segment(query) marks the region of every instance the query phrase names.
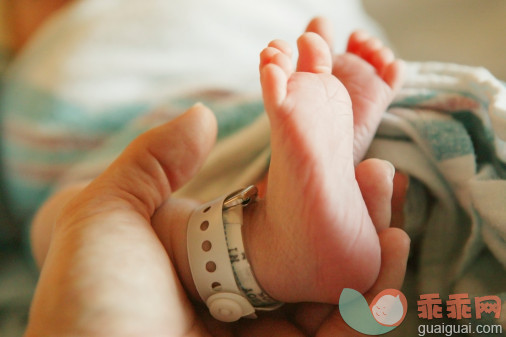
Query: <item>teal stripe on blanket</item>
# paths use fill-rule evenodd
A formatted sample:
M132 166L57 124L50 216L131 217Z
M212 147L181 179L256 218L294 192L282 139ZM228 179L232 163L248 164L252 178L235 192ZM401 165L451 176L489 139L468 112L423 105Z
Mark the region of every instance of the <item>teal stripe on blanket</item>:
M4 93L0 103L3 115L10 115L10 119L31 124L39 123L47 127L53 127L58 130L63 127L68 130L85 134L90 133L94 134L107 133L118 129L142 113L148 110L150 106L145 103L123 105L94 111L80 105L55 96L41 89L26 83L9 81L5 83Z
M485 163L491 163L495 157L495 153L493 144L494 140L494 136L490 129L487 128L483 125L482 120L470 111L463 111L461 112L456 112L452 113L452 117L461 123L469 135L475 148L476 159L478 164Z
M17 179L15 182L11 181L5 184L9 191L9 200L15 200L16 202L11 203L10 210L15 223L24 224L28 224L43 200L45 200L49 195L51 191L48 185L36 185L31 181L27 182ZM18 201L22 200L22 202Z
M437 90L425 91L422 93L415 93L411 95L398 99L390 105L393 107L406 107L410 108L430 106L433 101L440 99L445 96L449 95L457 97L464 97L469 99L475 102L480 105L483 110L488 110L489 104L488 97L481 97L469 92L456 91L450 90L439 89ZM445 107L448 111L446 112L451 112L451 107Z
M53 127L59 131L63 127L77 133L90 133L94 135L111 132L121 128L132 120L149 110L153 106L146 104L131 104L93 111L75 103L55 96L41 89L22 82L8 82L5 88L0 106L3 114L8 115L11 120L32 124L38 123L46 128ZM210 100L200 100L215 113L219 126L218 139L224 138L253 122L264 110L263 103L260 99L240 101ZM195 97L172 100L167 103L172 107L184 111L199 100Z
M74 163L86 153L90 151L89 149L85 149L81 150L77 149L70 149L63 151L62 150L56 151L53 149L48 149L44 150L33 146L26 146L22 144L4 141L2 150L4 156L8 157L10 162L17 162L21 161L25 164L33 163L35 165L54 165Z
M431 153L438 162L471 154L474 152L473 146L466 131L461 124L453 120L421 119L417 119L409 121L417 130L431 150Z
M496 172L500 179L506 179L506 163L501 160L497 155L495 147L493 130L485 126L482 121L477 115L470 111L464 111L460 112L453 112L451 117L460 122L467 131L474 147L474 152L478 166L489 164L493 165Z
M11 52L9 49L0 46L0 76L1 76L5 69L11 57Z
M399 99L392 103L391 107L411 107L419 105L422 102L430 100L438 96L440 92L434 91L429 91L427 92L422 93L424 94L418 93L415 95L406 96L401 99Z
M220 109L217 108L215 113L217 118L219 130L218 135L218 139L224 138L236 132L246 126L251 124L254 120L264 112L264 108L262 100L257 102L249 102L236 106L226 106Z
M206 99L199 100L211 109L215 114L218 124L218 140L222 139L249 125L259 116L264 112L263 102L258 99L251 99L238 102L236 101L227 102L226 100L214 99L216 100ZM183 110L185 110L197 102L195 97L183 98L171 101L171 105L178 107Z

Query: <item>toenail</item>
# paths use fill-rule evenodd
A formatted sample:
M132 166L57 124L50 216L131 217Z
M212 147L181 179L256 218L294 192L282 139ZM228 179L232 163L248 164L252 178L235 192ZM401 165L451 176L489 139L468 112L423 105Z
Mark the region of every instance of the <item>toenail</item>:
M355 32L355 38L358 40L362 41L367 39L371 36L368 33L362 30L359 30Z
M332 70L331 67L325 66L316 66L314 69L314 71L315 73L330 74Z

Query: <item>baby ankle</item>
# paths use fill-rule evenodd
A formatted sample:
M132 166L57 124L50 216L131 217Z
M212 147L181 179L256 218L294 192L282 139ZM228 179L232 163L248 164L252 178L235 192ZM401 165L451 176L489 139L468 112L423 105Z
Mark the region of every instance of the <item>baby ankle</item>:
M219 320L226 321L234 321L243 316L248 317L255 317L255 310L274 310L282 304L270 297L260 286L254 273L245 249L244 230L244 220L250 224L257 218L258 212L247 212L246 220L243 216L243 211L255 207L257 191L253 185L244 189L222 197L198 207L191 215L188 225L187 239L188 249L188 259L195 286L201 298L208 306L212 315Z

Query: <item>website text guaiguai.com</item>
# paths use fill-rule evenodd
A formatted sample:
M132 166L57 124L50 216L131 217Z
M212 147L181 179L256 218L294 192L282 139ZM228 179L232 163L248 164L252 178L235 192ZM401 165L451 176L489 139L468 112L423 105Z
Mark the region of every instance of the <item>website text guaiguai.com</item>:
M459 336L462 334L482 334L491 335L495 334L500 335L503 333L503 326L498 324L494 325L482 324L473 325L472 323L464 324L448 324L442 323L440 324L422 324L418 326L418 336L426 336L430 335L445 336Z

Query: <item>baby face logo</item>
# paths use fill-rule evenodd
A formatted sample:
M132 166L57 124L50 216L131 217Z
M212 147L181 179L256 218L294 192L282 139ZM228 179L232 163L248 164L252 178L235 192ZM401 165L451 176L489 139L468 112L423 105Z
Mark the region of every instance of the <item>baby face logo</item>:
M369 335L380 335L388 332L394 329L402 323L407 311L407 301L404 295L399 290L393 289L387 289L379 293L373 300L369 306L362 294L352 289L344 288L339 300L339 310L344 321L353 329L361 333Z
M374 319L383 326L398 326L403 321L407 311L407 302L405 297L399 290L393 289L386 289L378 294L371 303L370 309Z

